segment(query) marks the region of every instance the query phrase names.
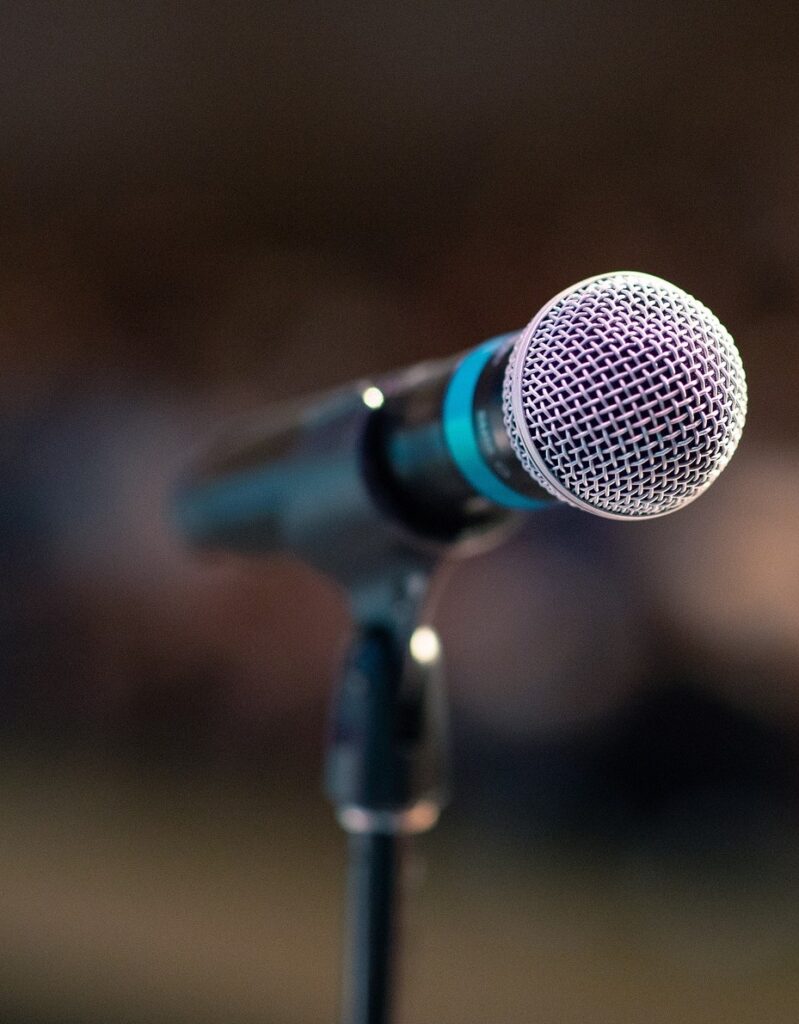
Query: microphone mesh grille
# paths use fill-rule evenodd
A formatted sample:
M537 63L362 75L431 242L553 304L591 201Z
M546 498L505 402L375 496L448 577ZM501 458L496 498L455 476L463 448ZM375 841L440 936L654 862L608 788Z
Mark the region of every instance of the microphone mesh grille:
M746 413L747 395L743 367L732 337L710 310L691 296L663 280L645 274L621 272L587 280L559 295L534 318L515 344L506 372L504 395L505 423L517 457L533 478L556 497L590 511L614 518L656 517L678 509L698 496L722 471L738 444Z

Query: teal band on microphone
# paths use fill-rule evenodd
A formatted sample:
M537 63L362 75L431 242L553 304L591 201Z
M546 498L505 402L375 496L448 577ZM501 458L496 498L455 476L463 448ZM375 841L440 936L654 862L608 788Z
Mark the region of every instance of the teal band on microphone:
M521 495L506 485L490 468L481 454L475 431L474 418L474 394L480 376L486 364L497 349L510 335L504 335L485 342L467 354L454 371L445 394L443 408L443 426L446 442L452 456L462 474L481 495L500 505L511 508L528 509L540 507L542 502Z

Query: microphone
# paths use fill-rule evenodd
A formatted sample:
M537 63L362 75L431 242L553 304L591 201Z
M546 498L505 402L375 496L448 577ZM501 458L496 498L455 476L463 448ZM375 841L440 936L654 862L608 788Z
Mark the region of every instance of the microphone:
M286 548L345 578L378 559L386 544L429 549L486 533L519 513L559 501L611 520L643 520L668 514L692 502L717 478L735 451L744 425L747 402L745 373L733 339L714 314L695 298L660 278L637 272L613 272L581 281L550 300L524 329L492 339L458 357L421 365L372 381L364 381L269 416L266 421L235 430L212 449L181 487L176 504L179 527L198 546L255 552Z
M436 632L420 624L431 575L442 549L468 551L470 539L493 538L525 512L558 501L616 520L639 520L665 515L693 501L723 470L738 444L746 413L746 384L740 357L728 332L705 306L673 285L646 274L621 272L590 278L555 296L523 330L492 339L456 358L418 366L306 401L232 433L205 456L180 488L175 506L179 525L191 543L247 553L290 550L345 585L357 626L353 652L334 703L327 758L326 789L351 837L350 901L351 913L350 978L344 1020L385 1020L390 1002L397 838L433 827L445 798L446 734Z

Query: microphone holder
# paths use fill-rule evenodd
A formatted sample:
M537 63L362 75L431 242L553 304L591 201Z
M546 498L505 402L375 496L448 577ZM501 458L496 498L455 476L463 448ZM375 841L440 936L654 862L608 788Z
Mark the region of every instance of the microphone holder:
M439 644L435 631L422 623L435 562L431 557L396 557L377 586L359 587L354 593L355 634L332 709L325 768L325 789L336 810L339 822L349 835L347 934L342 991L342 1024L387 1024L394 1019L397 948L403 867L411 837L433 827L446 800L448 767L447 727Z
M343 990L343 1024L389 1024L393 1020L401 854L412 836L433 827L446 800L448 749L439 639L423 621L431 606L431 582L441 582L450 555L465 556L494 546L520 521L514 513L478 496L452 462L441 424L441 401L454 362L448 362L412 368L383 383L390 399L376 409L365 398L374 387L345 388L329 395L309 412L252 428L252 439L222 441L179 493L178 511L183 532L197 545L252 554L288 550L336 582L349 597L355 628L351 648L333 704L325 770L326 791L349 838L348 931ZM441 503L430 502L429 481L439 483Z

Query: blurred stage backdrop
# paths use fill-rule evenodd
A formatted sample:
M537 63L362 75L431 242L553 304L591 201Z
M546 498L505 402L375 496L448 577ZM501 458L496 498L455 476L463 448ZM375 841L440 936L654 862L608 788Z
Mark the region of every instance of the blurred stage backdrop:
M348 630L347 612L333 586L292 561L194 560L171 531L164 511L175 475L228 415L462 348L525 323L545 300L585 275L639 268L668 278L709 304L737 338L750 379L751 416L738 454L713 490L683 513L642 525L606 522L561 508L538 516L510 546L456 567L436 618L447 652L455 745L454 805L421 843L407 928L402 1018L409 1023L793 1024L799 1013L799 753L799 9L793 4L461 2L242 3L7 2L0 9L0 361L3 598L0 623L0 1019L15 1024L306 1024L336 1018L345 847L319 786L325 713Z

